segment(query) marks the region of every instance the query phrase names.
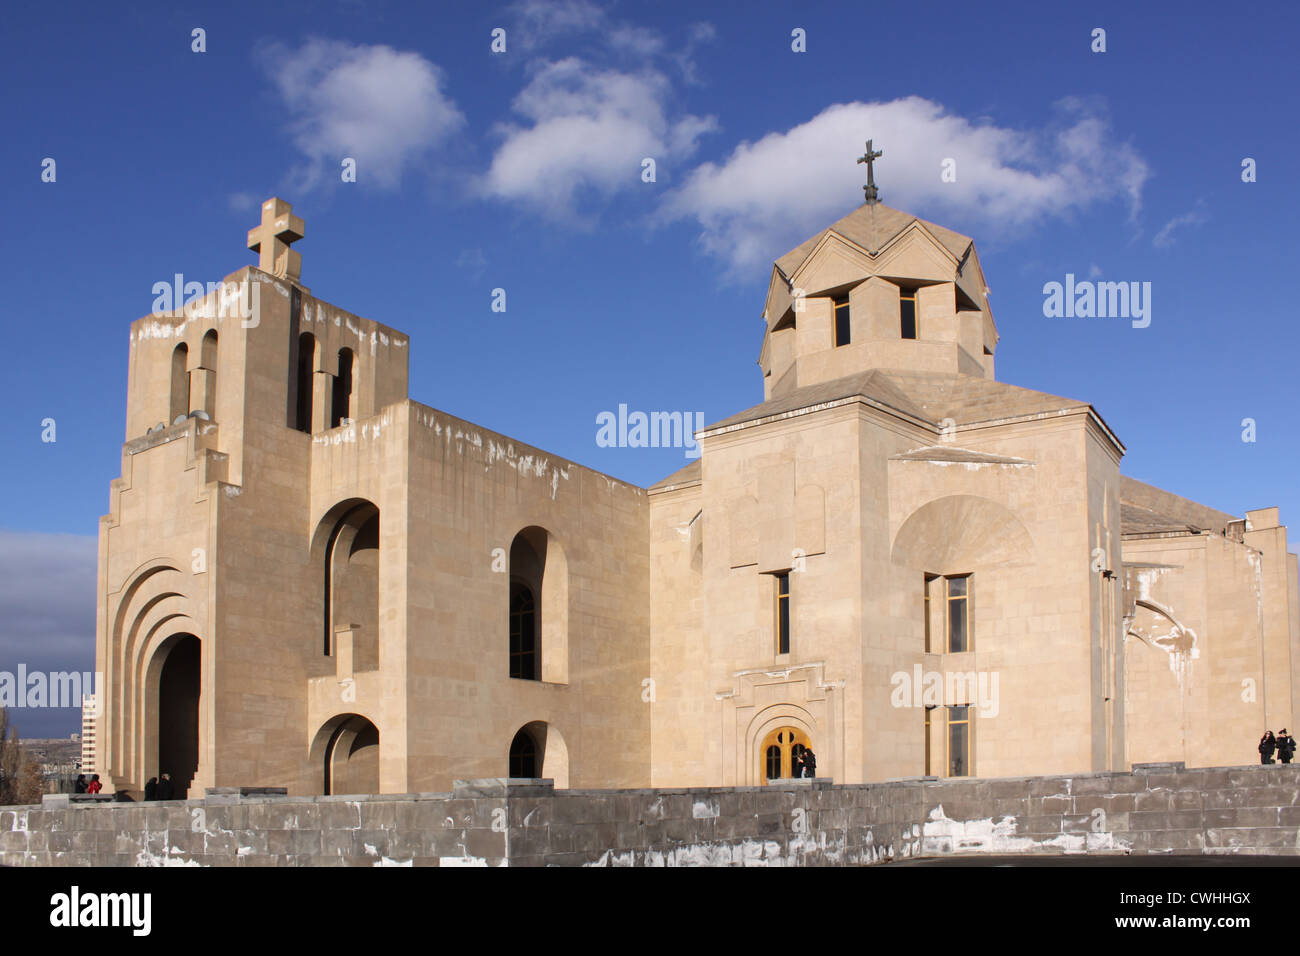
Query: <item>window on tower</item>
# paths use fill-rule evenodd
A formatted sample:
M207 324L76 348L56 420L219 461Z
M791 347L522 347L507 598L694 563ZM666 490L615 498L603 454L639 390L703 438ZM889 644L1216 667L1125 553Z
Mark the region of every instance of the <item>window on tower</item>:
M776 586L776 610L777 654L790 654L790 576L788 572L774 575Z
M847 294L833 299L834 307L834 346L838 347L850 344L851 337L850 314L849 300Z
M900 293L901 338L906 339L917 339L916 309L916 289L903 289Z

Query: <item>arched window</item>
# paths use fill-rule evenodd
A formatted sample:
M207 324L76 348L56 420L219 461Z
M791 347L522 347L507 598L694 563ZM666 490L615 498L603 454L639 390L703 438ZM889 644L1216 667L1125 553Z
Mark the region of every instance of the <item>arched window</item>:
M184 343L179 343L174 350L172 358L171 379L170 410L168 424L174 424L189 414L189 405L188 346Z
M376 505L361 499L351 499L336 506L321 520L314 538L313 554L323 569L323 656L334 656L336 635L341 630L352 630L354 668L360 671L375 669L378 665L380 513Z
M537 631L536 622L536 603L532 590L526 585L517 581L511 584L510 621L510 677L528 680L539 680Z
M530 526L518 532L512 541L509 553L508 582L509 677L551 683L568 683L568 581L567 560L560 544L544 527Z
M510 746L509 761L509 777L514 778L537 778L539 775L537 745L535 739L525 730L521 729L515 736Z
M331 429L342 424L344 419L352 419L352 399L354 359L352 349L344 348L338 352L338 370L333 385L331 420Z
M301 432L312 433L313 394L315 362L315 340L313 334L308 332L299 336L296 374L295 419L294 427Z
M200 355L200 365L202 381L202 393L200 405L210 418L215 416L215 403L217 384L218 333L214 328L206 332L201 342Z
M764 783L770 780L799 776L796 760L807 750L811 749L811 742L806 734L794 727L786 726L769 732L763 740L759 752L763 759Z

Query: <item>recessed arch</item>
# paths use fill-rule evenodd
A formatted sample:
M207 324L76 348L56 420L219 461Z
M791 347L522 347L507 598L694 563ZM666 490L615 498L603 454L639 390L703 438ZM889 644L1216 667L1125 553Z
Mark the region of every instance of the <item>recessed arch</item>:
M294 426L296 430L311 434L313 429L314 386L316 363L316 338L311 332L304 332L299 335L297 346L297 364L295 374L295 387Z
M893 564L935 574L956 574L1003 565L1033 563L1035 552L1032 538L1020 518L1004 505L985 497L969 495L951 495L934 500L914 510L902 524L895 536L891 551Z
M189 411L190 389L188 365L188 345L182 341L173 350L171 362L168 427L187 417Z
M556 536L543 527L532 524L519 531L512 540L509 555L508 636L509 674L512 678L544 681L550 683L566 683L568 678L569 579L567 555Z
M537 720L523 725L512 738L509 754L508 774L512 777L530 777L551 779L557 789L567 789L570 784L570 762L568 746L559 730L545 721Z
M741 785L761 785L766 776L766 755L764 742L768 736L784 728L793 729L801 735L798 741L818 753L819 729L816 718L807 710L799 705L783 702L764 707L754 715L746 729L744 739L743 764L746 776ZM823 764L822 775L830 775L832 769Z
M370 717L357 713L343 713L330 718L316 732L309 750L309 761L321 771L321 791L322 795L345 794L379 794L380 730Z
M175 799L185 799L196 775L200 757L201 641L191 633L172 633L156 648L149 661L145 686L147 721L143 772L151 777L156 766L158 777L167 772L173 781Z
M331 408L331 428L340 426L346 421L355 417L353 390L355 356L351 349L346 347L338 350L337 373L334 378L333 384Z
M317 524L309 547L312 565L319 569L321 619L322 623L321 644L324 656L333 656L335 649L335 636L340 629L351 628L353 632L355 662L359 669L375 669L378 664L379 585L381 530L380 510L372 501L352 497L331 507Z

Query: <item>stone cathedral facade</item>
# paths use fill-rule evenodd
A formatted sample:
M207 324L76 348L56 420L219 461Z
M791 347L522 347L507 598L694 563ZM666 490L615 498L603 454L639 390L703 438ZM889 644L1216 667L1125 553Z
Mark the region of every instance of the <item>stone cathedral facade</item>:
M125 446L99 539L97 659L103 677L98 770L115 788L139 791L147 779L168 771L180 795L215 786L281 786L296 794L447 791L459 777L550 777L562 788L746 786L789 775L802 747L816 753L817 775L848 784L903 777L1077 773L1170 759L1197 765L1252 763L1258 735L1300 717L1300 613L1296 563L1275 507L1230 516L1120 475L1123 444L1092 404L1002 384L993 376L999 339L979 258L971 239L881 204L869 201L776 261L768 284L760 358L762 401L697 433L702 457L648 489L634 486L421 404L408 396L408 336L318 299L299 281L302 223L281 200L269 200L248 244L261 258L182 310L140 318L131 327Z

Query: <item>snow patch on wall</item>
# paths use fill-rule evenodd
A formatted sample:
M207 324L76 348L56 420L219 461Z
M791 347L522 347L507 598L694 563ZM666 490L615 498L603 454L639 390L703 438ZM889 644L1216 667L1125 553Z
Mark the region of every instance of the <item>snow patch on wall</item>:
M719 801L713 800L694 800L692 808L692 815L694 819L699 819L716 818L720 816L720 806Z
M1017 835L1016 817L1009 816L960 821L947 817L940 805L931 811L922 829L921 848L924 853L948 854L957 853L1021 853L1040 848L1060 849L1067 853L1080 853L1092 850L1130 850L1131 844L1117 839L1110 831L1092 831L1074 834L1064 833L1042 840Z
M782 850L781 844L776 841L746 840L735 844L717 843L705 843L682 845L665 851L651 850L606 851L597 859L583 865L589 867L630 867L635 866L664 867L755 866L782 866L791 865Z
M138 867L199 867L203 865L197 861L178 858L184 855L180 848L174 847L161 853L152 853L148 847L148 831L145 835L145 846L137 852L134 864Z

